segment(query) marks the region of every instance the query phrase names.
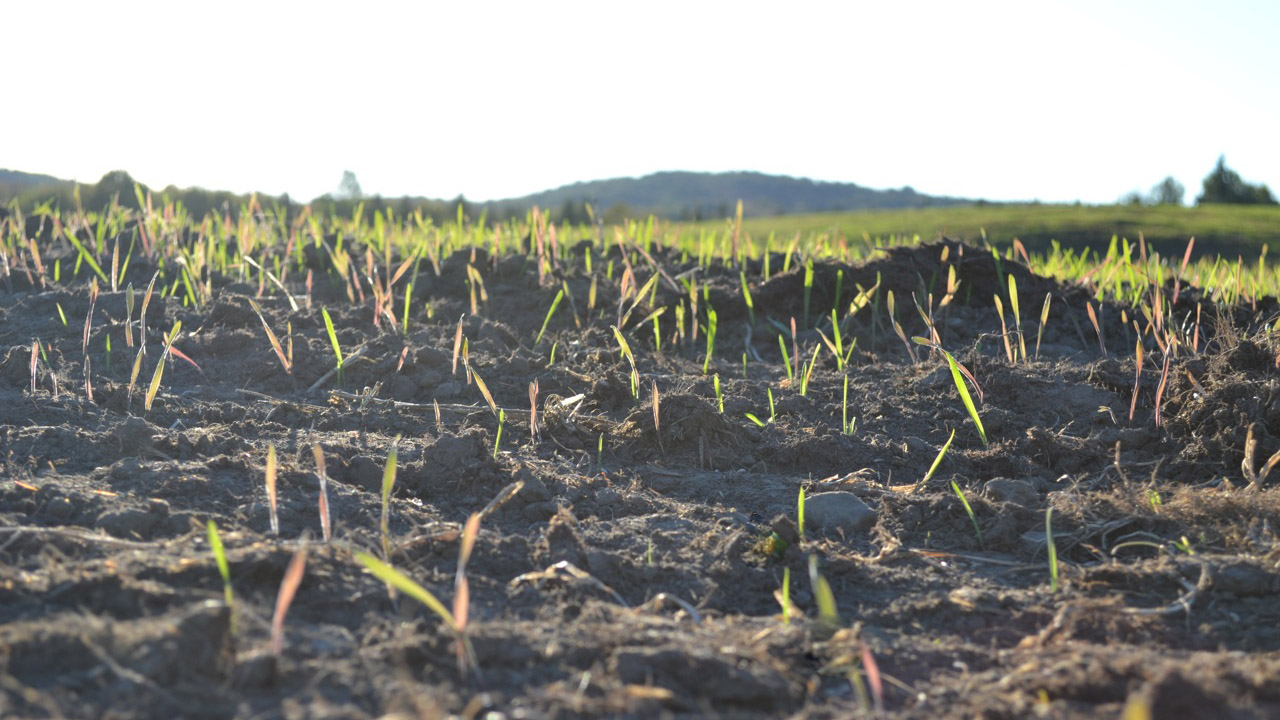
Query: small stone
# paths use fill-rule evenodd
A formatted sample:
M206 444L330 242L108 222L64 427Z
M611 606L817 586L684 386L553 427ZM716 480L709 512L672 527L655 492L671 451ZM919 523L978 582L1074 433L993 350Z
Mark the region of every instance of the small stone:
M114 537L129 539L138 538L146 538L162 518L150 512L133 508L126 509L106 512L99 516L97 520L97 526Z
M1005 502L1029 509L1035 509L1039 503L1039 494L1034 483L1025 480L1006 478L994 478L984 484L984 493L989 499L999 502Z
M74 503L68 497L54 497L46 506L45 511L53 518L64 521L69 519L75 514L76 508Z
M434 391L435 398L451 398L455 397L461 393L462 387L459 382L450 380L437 385Z
M822 530L830 530L843 529L847 531L865 532L875 525L877 513L853 493L842 491L832 491L809 496L805 503L805 518L806 526Z

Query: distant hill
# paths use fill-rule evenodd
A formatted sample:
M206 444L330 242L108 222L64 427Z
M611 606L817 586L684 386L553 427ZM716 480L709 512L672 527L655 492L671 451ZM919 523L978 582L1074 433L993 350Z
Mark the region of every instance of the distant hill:
M522 216L535 204L560 221L587 222L584 203L588 203L609 222L652 214L672 220L722 219L732 216L740 199L748 217L877 209L907 209L971 204L971 200L921 194L910 188L877 190L850 183L827 182L752 172L707 173L670 171L634 178L618 178L577 183L520 197L479 203L465 201L461 196L451 201L416 197L393 198L363 197L368 209L391 206L404 216L416 208L439 220L453 219L459 201L473 218L485 210L492 220ZM0 207L16 196L25 208L52 198L61 206L70 206L73 182L46 175L0 169ZM83 205L88 208L101 208L117 196L124 205L134 205L134 181L125 171L110 171L97 183L82 184ZM247 201L247 196L198 188L179 189L170 185L162 191L172 199L181 201L196 218L218 207L235 207ZM311 203L330 204L346 212L357 202L351 198L336 199L328 195L313 199Z
M551 210L586 201L601 211L620 205L637 214L653 213L665 217L679 219L723 218L733 213L739 199L743 200L745 213L754 217L843 210L937 207L971 203L971 200L921 194L910 188L877 190L850 183L827 182L752 172L706 173L674 171L657 173L637 178L620 178L577 183L521 197L486 203L504 211L535 205Z
M26 190L42 187L57 187L70 185L69 181L63 180L52 176L5 169L0 169L0 199L6 200Z

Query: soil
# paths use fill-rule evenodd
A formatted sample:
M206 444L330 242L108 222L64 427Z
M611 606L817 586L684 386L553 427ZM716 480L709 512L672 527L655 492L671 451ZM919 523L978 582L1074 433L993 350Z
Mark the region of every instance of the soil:
M129 392L134 350L126 346L126 292L103 291L92 305L86 279L34 287L16 270L0 299L0 716L113 718L498 717L1095 718L1148 709L1151 717L1280 717L1280 473L1249 483L1280 445L1274 298L1218 310L1198 288L1162 289L1193 348L1182 347L1162 379L1163 356L1149 335L1135 403L1135 313L972 247L949 243L885 250L858 264L815 261L807 304L804 270L778 256L744 267L753 305L744 302L738 267L704 267L675 251L595 253L596 301L581 261L539 274L537 257L465 251L419 268L407 331L375 312L368 282L350 303L342 282L318 269L311 294L290 279L299 307L236 277L211 276L203 304L152 297L141 377ZM382 471L393 446L399 459L389 518L392 565L453 606L463 524L475 512L483 518L468 565L470 663L439 616L369 573L354 552L379 556ZM910 298L931 296L941 342L978 380L984 445L941 355L899 339L887 321L888 289L907 336L928 334ZM1009 363L992 299L1011 273L1017 280L1029 360ZM829 313L880 281L880 300L842 324L842 347L857 339L845 373L818 333L833 337ZM305 551L304 575L284 621L282 652L271 652L272 620L287 567ZM173 322L183 324L149 412L143 398ZM278 453L278 534L273 533L264 476L269 445ZM233 601L229 606L206 529L215 520L228 559ZM323 451L332 538L323 540L314 445ZM807 386L788 379L777 338L803 366L821 348ZM292 374L286 373L248 299L292 350ZM339 378L320 307L330 312L346 362ZM624 320L632 296L657 266L665 275ZM708 304L717 312L714 358L704 373ZM613 335L618 324L635 356L638 387ZM814 587L829 586L839 617L820 612ZM125 279L141 290L154 269L137 262ZM558 291L569 291L538 343L539 330ZM703 326L677 333L677 304ZM537 382L538 434L530 432L530 384ZM961 284L941 309L949 264ZM1092 300L1105 334L1100 344L1085 306ZM804 535L796 523L799 491L807 493ZM648 315L662 307L660 352ZM953 431L955 437L932 477L921 483ZM1048 548L1055 550L1060 588L1052 589ZM1053 298L1042 334L1039 316L1045 294ZM696 309L681 283L697 278ZM83 318L92 312L85 365ZM467 353L454 360L459 324Z

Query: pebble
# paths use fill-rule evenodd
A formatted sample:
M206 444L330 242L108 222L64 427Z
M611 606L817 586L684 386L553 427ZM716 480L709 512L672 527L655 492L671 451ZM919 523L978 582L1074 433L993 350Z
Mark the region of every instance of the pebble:
M1039 494L1034 483L1026 480L1006 478L993 478L985 483L984 492L987 497L998 502L1005 502L1029 509L1035 509L1039 503Z
M140 509L128 508L102 513L97 520L97 526L112 536L125 539L146 538L162 518L155 514Z
M817 494L807 497L805 503L805 518L806 526L822 530L833 530L841 528L847 531L865 532L875 525L877 513L853 493L842 491L831 491Z

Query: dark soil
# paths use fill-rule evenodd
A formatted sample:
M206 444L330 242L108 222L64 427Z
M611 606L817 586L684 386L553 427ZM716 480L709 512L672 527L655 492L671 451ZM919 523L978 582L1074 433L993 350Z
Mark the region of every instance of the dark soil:
M214 275L204 308L153 297L146 319L148 352L132 395L124 291L98 296L88 342L92 390L86 390L82 324L91 307L86 282L32 289L15 274L0 303L0 709L4 717L645 717L842 718L861 713L906 718L1118 718L1127 702L1161 717L1280 717L1280 492L1276 473L1251 489L1248 476L1280 448L1280 409L1273 299L1218 311L1194 289L1183 287L1173 315L1199 339L1176 356L1161 391L1162 354L1149 338L1133 418L1135 311L1101 305L1105 357L1084 305L1092 296L970 247L892 249L856 266L816 262L807 320L803 270L747 266L754 308L744 304L737 267L701 271L696 310L676 278L697 264L672 252L652 256L668 277L620 324L623 258L615 249L612 280L597 250L597 305L588 308L590 275L555 269L539 282L535 259L463 252L421 269L407 335L366 303L348 303L343 285L318 272L312 305L293 310L281 295L257 297L281 342L292 324L293 375L286 374L248 300L258 287ZM391 564L452 605L462 524L514 483L519 492L484 515L467 571L474 667L459 666L454 637L435 614L368 573L353 552L378 555L382 469L394 445L399 465L390 515ZM887 321L885 292L891 289L907 336L927 333L911 299L930 293L941 341L981 384L985 447L960 401L946 361L925 347L903 345ZM880 280L880 301L843 324L842 345L857 339L846 377L824 345L806 389L787 378L777 338L796 318L800 364L833 332L828 314ZM991 297L1016 275L1030 362L1009 363ZM305 544L305 575L285 621L283 654L270 653L271 621L286 568ZM200 368L171 355L151 411L143 398L168 328L182 320L177 349ZM279 536L271 534L264 474L269 444L279 453ZM333 540L322 541L313 443L325 455ZM205 529L216 520L230 565L235 604L228 606ZM831 586L840 621L819 617L810 567ZM321 312L327 306L347 361L339 380ZM639 400L610 325L620 325L636 358ZM1051 591L1045 527L1049 508L1062 588ZM707 303L718 313L714 357L704 374ZM469 371L483 380L505 417L496 454L499 425ZM559 289L569 289L540 344L533 341ZM531 438L529 386L537 381L539 438ZM955 440L932 478L913 492L954 430ZM960 289L942 310L948 263L956 268ZM661 306L662 352L644 318ZM703 326L676 334L676 305ZM778 596L788 569L792 610L784 620ZM808 494L803 538L795 525L799 490ZM473 315L468 265L484 280ZM980 540L951 484L963 491L982 531ZM633 292L653 271L636 253ZM460 315L468 356L453 361ZM1038 318L1046 292L1054 300L1041 338ZM33 339L44 345L31 392ZM143 288L152 270L138 265L128 278ZM1241 467L1252 432L1252 468Z

